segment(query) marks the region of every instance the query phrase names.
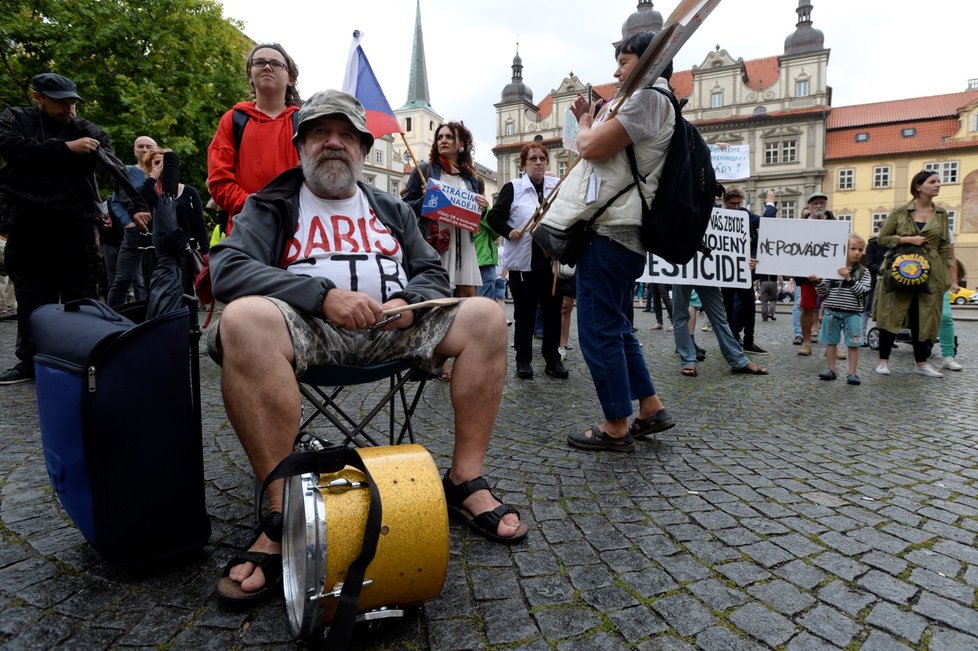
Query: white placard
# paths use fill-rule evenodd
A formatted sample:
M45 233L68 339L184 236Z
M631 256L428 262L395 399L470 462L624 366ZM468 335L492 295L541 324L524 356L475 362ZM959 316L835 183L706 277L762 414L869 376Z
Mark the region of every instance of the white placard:
M846 265L846 251L851 222L841 220L781 219L761 219L759 231L757 272L764 274L803 277L814 274L820 278L840 278L837 270Z
M722 149L716 145L710 145L711 157L717 180L721 181L740 180L748 179L750 175L750 145L742 145L728 146Z
M750 247L748 215L745 211L715 208L703 241L712 250L708 256L698 252L690 262L682 266L671 263L653 255L649 255L645 273L636 281L670 284L749 288L753 284L749 267Z

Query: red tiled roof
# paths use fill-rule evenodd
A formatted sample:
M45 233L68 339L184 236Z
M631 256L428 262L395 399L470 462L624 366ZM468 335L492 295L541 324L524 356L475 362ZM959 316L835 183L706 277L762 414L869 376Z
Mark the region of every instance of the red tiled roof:
M744 62L745 74L747 78L746 83L748 87L755 91L759 91L772 86L780 79L780 65L778 56L772 56L759 59L749 60Z
M538 106L538 116L542 119L550 115L553 107L553 99L552 95L548 94L540 103Z
M961 126L958 117L940 117L932 120L918 120L890 123L885 125L863 126L827 131L826 140L825 160L844 159L929 151L966 147L978 148L978 140L949 142L945 143L944 139L955 135ZM917 129L914 137L902 137L902 130L907 128ZM868 133L869 139L863 142L856 142L856 134ZM832 115L838 110L833 108Z
M935 96L914 98L833 108L827 124L828 130L929 119L944 117L957 117L959 110L978 100L978 91L962 92Z

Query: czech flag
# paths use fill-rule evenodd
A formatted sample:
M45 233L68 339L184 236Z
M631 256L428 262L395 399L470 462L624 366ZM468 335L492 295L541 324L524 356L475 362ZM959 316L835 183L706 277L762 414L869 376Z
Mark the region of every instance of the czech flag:
M342 91L357 97L366 110L367 129L377 138L393 133L403 133L360 44L360 31L354 31L352 43Z

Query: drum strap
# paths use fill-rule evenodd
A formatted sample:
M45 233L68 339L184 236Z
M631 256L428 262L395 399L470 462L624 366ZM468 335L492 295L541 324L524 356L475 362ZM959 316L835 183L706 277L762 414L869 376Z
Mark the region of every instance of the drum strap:
M366 570L376 554L382 521L382 500L378 489L358 450L344 446L334 446L322 450L295 452L281 462L266 478L263 484L261 502L270 483L278 479L310 473L320 474L337 472L350 465L364 473L370 494L370 499L361 552L348 568L341 592L335 616L326 638L325 649L345 649L349 648L358 609L360 595Z

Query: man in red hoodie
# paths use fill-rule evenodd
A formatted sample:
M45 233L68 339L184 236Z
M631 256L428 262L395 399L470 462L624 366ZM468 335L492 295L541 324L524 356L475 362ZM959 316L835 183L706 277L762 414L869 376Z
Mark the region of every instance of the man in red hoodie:
M299 107L299 98L296 86L298 71L296 64L278 43L256 45L248 57L246 68L255 99L238 103L223 115L208 150L208 190L215 202L229 216L225 232L230 233L234 216L241 211L248 196L262 188L282 172L298 165L298 156L292 143L294 115Z

